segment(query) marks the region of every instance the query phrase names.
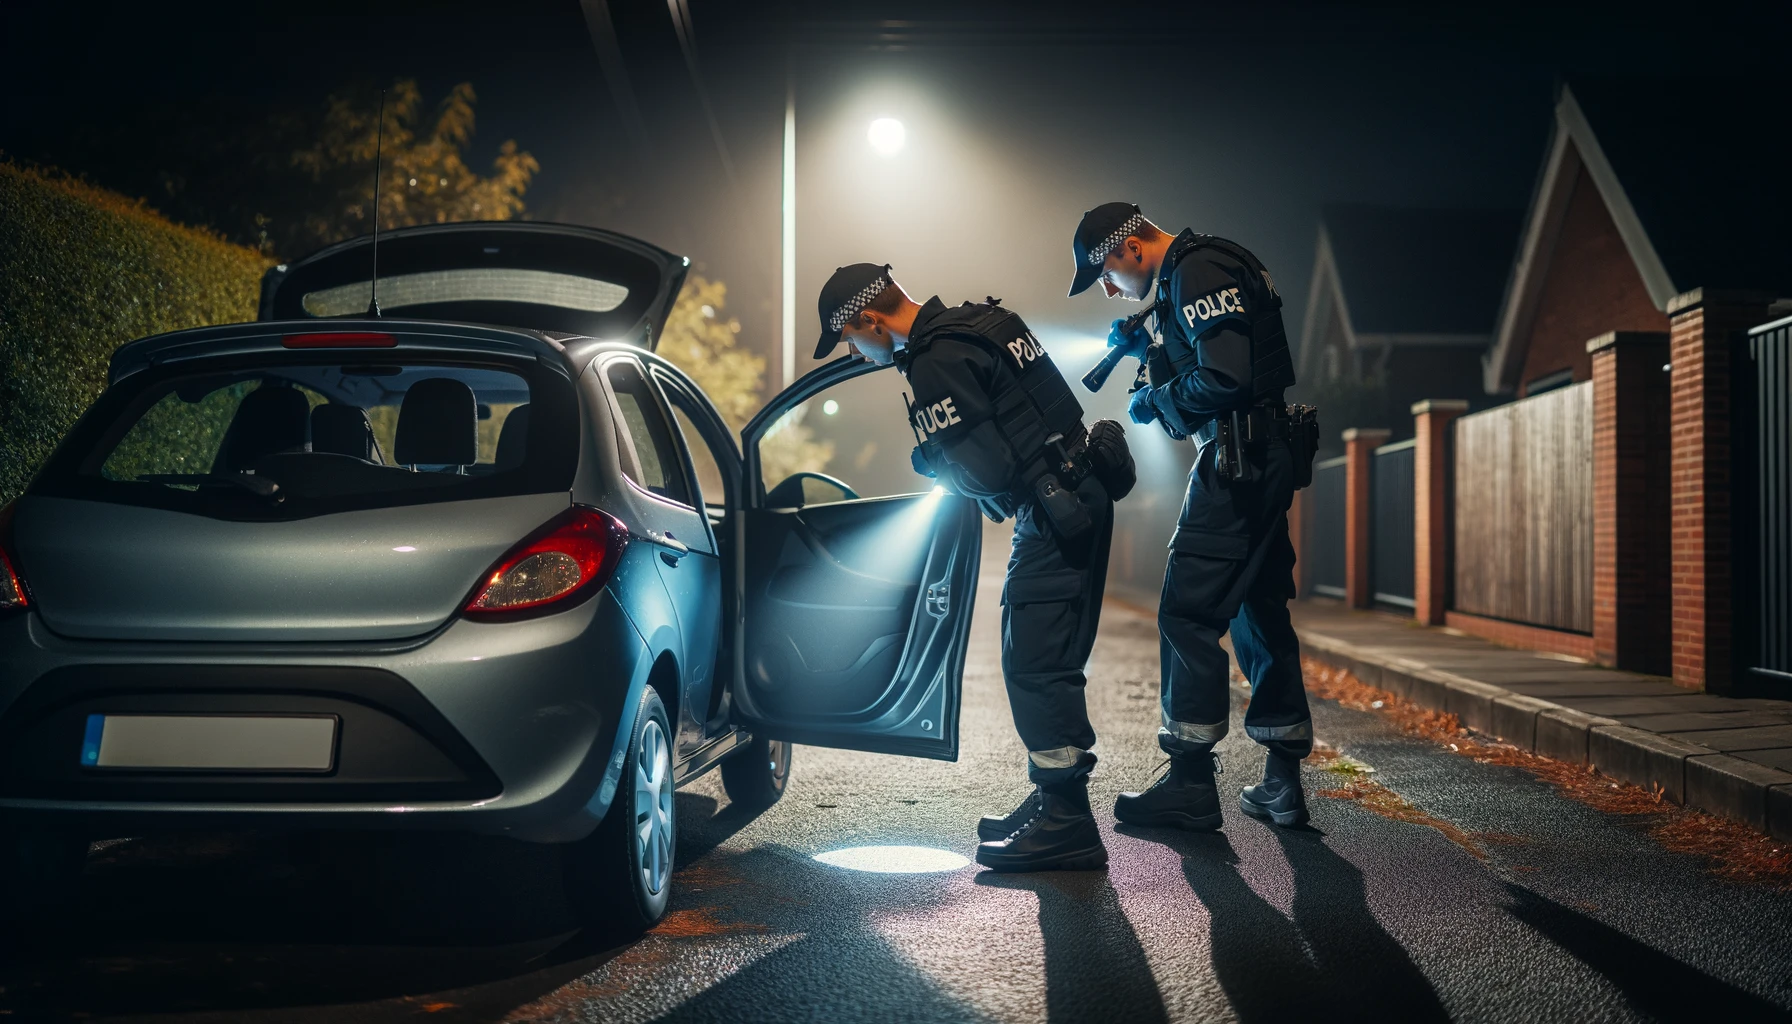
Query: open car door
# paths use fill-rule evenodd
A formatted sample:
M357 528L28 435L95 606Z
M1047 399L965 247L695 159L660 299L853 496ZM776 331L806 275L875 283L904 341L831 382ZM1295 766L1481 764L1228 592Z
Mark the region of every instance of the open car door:
M761 442L798 406L825 389L882 368L852 355L809 372L773 400L743 429L743 508L736 520L740 626L735 632L734 720L757 734L817 745L956 760L962 675L980 555L981 517L973 502L933 489L890 497L860 498L844 483L818 473L798 473L768 489L761 470Z
M690 261L632 237L590 227L534 222L463 222L396 229L380 233L378 248L378 299L385 315L415 319L480 323L630 342L652 350L687 273ZM324 248L292 264L274 267L263 277L260 320L291 320L366 315L372 291L374 257L370 236L362 236Z

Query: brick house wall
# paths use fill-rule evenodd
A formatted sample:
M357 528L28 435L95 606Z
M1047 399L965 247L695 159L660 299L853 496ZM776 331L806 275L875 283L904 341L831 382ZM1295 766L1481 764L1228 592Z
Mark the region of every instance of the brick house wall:
M1591 379L1591 358L1585 347L1588 340L1611 331L1668 332L1668 317L1655 305L1589 172L1583 167L1578 170L1558 241L1550 258L1519 381L1519 396L1524 397L1526 383L1562 370L1572 370L1575 383Z

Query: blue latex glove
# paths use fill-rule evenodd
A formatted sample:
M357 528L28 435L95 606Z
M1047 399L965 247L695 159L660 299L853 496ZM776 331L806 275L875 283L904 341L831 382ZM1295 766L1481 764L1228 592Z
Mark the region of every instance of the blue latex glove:
M932 478L936 477L936 472L927 460L921 446L917 445L911 450L911 465L916 473L925 477Z
M1111 349L1119 349L1123 354L1143 361L1147 349L1153 340L1151 333L1145 327L1142 321L1128 333L1122 330L1126 318L1119 318L1112 322L1106 345Z
M1182 440L1189 434L1180 412L1174 406L1169 395L1167 386L1159 387L1143 387L1134 392L1129 404L1128 415L1135 423L1147 424L1157 420L1171 439Z
M1129 403L1128 414L1132 422L1140 424L1150 424L1159 418L1160 414L1153 399L1156 388L1144 387L1133 392Z

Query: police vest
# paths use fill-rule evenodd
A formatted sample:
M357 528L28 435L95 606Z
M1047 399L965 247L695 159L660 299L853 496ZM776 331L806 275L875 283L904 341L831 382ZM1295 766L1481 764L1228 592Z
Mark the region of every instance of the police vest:
M963 304L934 317L923 337L911 339L899 357L903 370L941 338L947 337L975 344L991 352L1012 372L1012 376L997 374L990 399L995 430L1001 434L1021 462L1015 489L1017 497L1031 496L1033 484L1042 474L1060 469L1061 458L1050 439L1057 435L1065 451L1075 451L1086 437L1082 407L1062 374L1018 316L992 302Z
M1271 282L1267 269L1249 250L1229 240L1210 235L1192 234L1179 237L1164 255L1171 270L1187 256L1202 248L1219 252L1244 266L1258 285L1241 295L1239 288L1197 301L1244 301L1252 351L1253 401L1279 400L1282 391L1296 383L1281 312L1282 300ZM1179 375L1195 368L1198 362L1195 343L1199 333L1172 309L1164 282L1169 274L1161 274L1158 289L1158 325L1172 374Z

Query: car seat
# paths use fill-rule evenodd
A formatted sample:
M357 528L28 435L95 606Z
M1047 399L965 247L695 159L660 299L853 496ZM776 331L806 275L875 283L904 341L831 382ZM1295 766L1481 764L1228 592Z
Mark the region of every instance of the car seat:
M522 404L512 410L503 423L496 448L494 471L501 472L521 467L525 461L530 418L530 404Z
M406 393L401 406L395 441L395 461L402 466L441 465L464 467L477 462L478 439L477 401L471 388L463 382L450 378L427 378L414 383Z
M376 457L377 447L366 411L359 407L348 405L327 404L314 407L310 412L311 450L316 453L344 455L371 462L383 461Z
M225 472L240 472L258 459L275 453L310 450L309 404L303 393L293 388L275 385L263 385L246 396L238 406L227 432L221 469Z

